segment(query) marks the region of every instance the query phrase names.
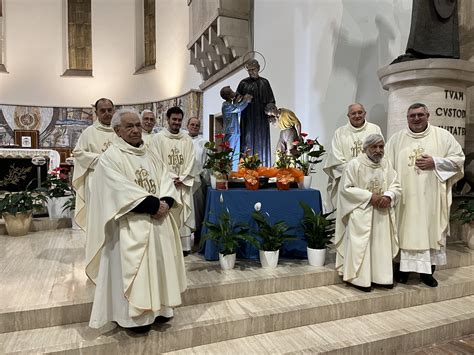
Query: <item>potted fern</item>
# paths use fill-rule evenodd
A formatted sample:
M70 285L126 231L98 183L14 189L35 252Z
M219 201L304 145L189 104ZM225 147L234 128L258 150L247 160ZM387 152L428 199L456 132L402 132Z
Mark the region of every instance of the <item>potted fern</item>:
M307 251L309 264L313 266L323 266L325 261L327 246L330 244L335 232L335 218L328 218L334 211L324 214L320 212L316 213L311 207L301 200L300 205L303 210L303 216L301 223L304 233L304 237L307 242Z
M43 204L47 201L46 197L40 193L34 190L28 190L29 184L26 190L18 192L5 194L0 200L0 212L4 220L8 235L13 236L22 236L27 234L30 228L33 210L43 208Z
M208 228L208 232L203 235L202 243L206 240L212 240L218 246L219 252L219 261L222 269L224 270L233 269L235 264L236 256L236 250L240 241L246 241L258 248L258 244L253 236L249 234L249 226L244 223L236 223L232 221L230 214L228 210L223 210L220 214L216 224L205 220L204 224Z
M267 216L258 209L256 207L256 211L252 213L252 217L256 223L258 228L255 232L259 238L259 255L261 264L263 268L274 268L277 266L279 257L279 251L285 241L292 240L297 239L288 234L288 232L291 228L283 221L279 221L273 224L267 219L268 215Z

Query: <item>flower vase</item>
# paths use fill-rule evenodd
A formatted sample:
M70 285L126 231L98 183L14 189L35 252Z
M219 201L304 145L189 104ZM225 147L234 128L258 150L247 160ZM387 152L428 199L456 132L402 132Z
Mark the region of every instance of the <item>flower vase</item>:
M307 189L311 188L312 178L312 176L304 176L303 181L299 182L298 183L298 187L301 189Z
M267 251L259 250L259 256L262 267L265 268L271 269L276 268L277 264L278 264L279 254L279 250L275 251Z
M307 252L309 264L312 266L323 266L325 262L326 254L326 249L314 249L307 247Z
M260 185L258 180L253 184L249 182L246 179L245 181L245 185L246 189L251 190L257 190L259 189L259 185Z
M211 187L212 189L216 189L216 177L215 175L211 175L210 177Z
M290 184L291 183L283 183L277 180L276 185L277 185L277 189L280 190L289 190Z
M23 236L27 234L30 228L31 223L32 219L32 211L28 212L19 212L15 214L3 213L2 216L5 222L5 225L8 235L13 236Z
M220 265L222 270L229 270L234 268L236 259L236 253L225 255L219 253L219 259Z
M64 205L67 201L71 199L71 196L63 196L61 197L56 197L48 198L47 206L48 214L50 219L67 218L71 217L70 216L70 212L68 210L64 210Z

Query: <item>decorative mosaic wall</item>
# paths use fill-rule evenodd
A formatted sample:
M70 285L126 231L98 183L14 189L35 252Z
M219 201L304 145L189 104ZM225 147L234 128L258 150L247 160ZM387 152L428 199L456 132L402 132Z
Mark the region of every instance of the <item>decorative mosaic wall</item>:
M92 108L74 108L0 105L0 145L9 145L14 143L13 135L13 131L17 129L39 130L40 134L40 147L44 148L51 147L57 147L74 148L80 135L85 128L92 124L95 115ZM175 98L166 100L141 104L117 105L117 109L124 107L132 107L140 112L145 109L151 110L156 113L157 121L157 130L161 129L166 123L166 111L173 106L179 106L185 113L183 127L186 127L187 120L191 117L197 117L202 118L202 92L193 90L183 95Z

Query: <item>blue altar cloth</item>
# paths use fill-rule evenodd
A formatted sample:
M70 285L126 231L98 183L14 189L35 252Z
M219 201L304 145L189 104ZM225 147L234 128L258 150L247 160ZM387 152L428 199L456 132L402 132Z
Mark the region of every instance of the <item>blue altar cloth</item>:
M292 228L289 233L298 239L285 242L280 251L280 257L295 258L307 258L307 243L303 239L303 232L300 223L304 213L298 202L303 201L317 212L322 211L321 191L313 189L293 189L282 191L275 189L263 189L255 191L240 189L220 190L208 189L204 221L216 222L222 210L228 208L233 221L248 223L252 229L256 229L256 224L250 215L254 212L254 206L256 202L261 202L261 211L269 214L268 220L273 223L283 220ZM237 252L237 258L258 259L258 250L247 242L242 242ZM218 260L218 247L213 241L205 240L203 247L204 256L206 260ZM203 237L207 231L207 227L203 225L202 233Z

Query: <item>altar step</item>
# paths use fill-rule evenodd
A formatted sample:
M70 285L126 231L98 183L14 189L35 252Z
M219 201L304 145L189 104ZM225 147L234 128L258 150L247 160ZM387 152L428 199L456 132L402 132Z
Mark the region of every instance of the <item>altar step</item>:
M451 300L411 307L403 309L383 312L307 326L300 327L210 344L167 353L176 355L185 354L287 354L317 353L324 354L402 354L416 347L426 346L435 342L445 341L474 332L474 295ZM461 354L458 347L451 347L451 354ZM422 354L439 354L447 352L438 352L434 349Z
M263 269L257 261L238 260L234 270L222 271L218 262L205 262L200 256L192 255L185 259L186 263L188 283L188 289L183 295L183 306L193 305L284 292L340 284L341 279L333 268L333 263L323 267L315 267L309 266L306 260L281 260L279 266L273 270ZM75 323L88 322L92 306L93 285L89 282L85 282L83 287L89 290L80 290L81 297L73 296L70 300L58 302L44 302L37 304L31 301L26 305L13 302L14 306L6 307L0 306L0 333L64 325ZM474 265L474 251L465 247L460 243L448 245L448 264L442 269L450 269ZM68 271L61 271L56 278L62 280ZM329 255L329 263L335 256ZM78 273L83 274L82 268ZM32 272L28 269L24 272Z
M103 333L88 328L87 322L0 334L0 352L11 353L60 353L78 354L119 353L156 353L182 350L186 353L192 351L218 353L228 352L239 353L269 353L306 351L311 352L324 351L334 353L368 352L379 353L418 347L444 339L450 339L474 332L474 265L442 270L436 273L440 285L436 288L430 288L412 280L406 285L398 285L393 290L377 289L370 293L364 293L342 284L297 289L290 291L272 293L183 306L175 309L175 316L169 323L154 325L148 335L138 336L120 328Z

